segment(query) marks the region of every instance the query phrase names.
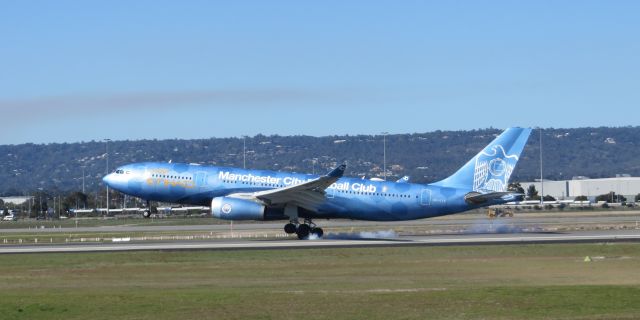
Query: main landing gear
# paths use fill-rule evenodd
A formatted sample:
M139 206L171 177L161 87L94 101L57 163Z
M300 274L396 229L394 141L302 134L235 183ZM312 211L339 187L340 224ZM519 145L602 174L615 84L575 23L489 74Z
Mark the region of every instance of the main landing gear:
M309 219L305 219L305 222L302 224L300 224L296 221L292 221L284 226L284 230L287 234L291 234L296 233L299 239L302 240L309 239L311 236L319 238L323 237L323 232L322 228L318 227Z

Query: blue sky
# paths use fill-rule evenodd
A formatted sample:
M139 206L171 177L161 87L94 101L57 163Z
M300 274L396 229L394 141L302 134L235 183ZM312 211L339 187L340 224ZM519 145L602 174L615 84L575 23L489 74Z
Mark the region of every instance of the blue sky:
M519 126L565 127L639 125L636 115L640 100L640 25L638 1L147 1L5 1L0 4L0 118L0 144L88 141L93 139L190 138L224 137L259 134L304 135L407 133L455 129Z

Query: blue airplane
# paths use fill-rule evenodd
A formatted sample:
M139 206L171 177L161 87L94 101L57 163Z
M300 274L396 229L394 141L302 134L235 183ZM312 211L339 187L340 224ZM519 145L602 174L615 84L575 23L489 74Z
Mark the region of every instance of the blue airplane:
M299 239L307 239L311 234L321 237L324 232L312 220L338 218L377 221L392 221L420 219L457 213L481 207L504 203L520 199L523 195L508 190L509 179L531 132L530 128L508 128L456 172L443 180L429 184L420 184L405 182L363 180L359 178L342 177L347 165L341 165L324 175L301 174L262 170L251 170L228 167L203 166L196 164L148 162L121 166L102 179L110 187L126 194L147 200L147 209L149 200L193 205L210 206L213 217L228 220L288 220L283 230L289 234L297 234ZM145 211L144 216L149 217L151 212Z

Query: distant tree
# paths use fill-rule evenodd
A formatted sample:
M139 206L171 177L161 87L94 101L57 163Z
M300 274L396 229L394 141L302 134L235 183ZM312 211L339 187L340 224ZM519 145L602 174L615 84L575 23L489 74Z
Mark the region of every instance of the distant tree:
M635 202L639 202L640 200L640 193L636 195L634 199Z
M626 202L626 197L619 195L612 191L606 194L601 194L596 197L596 201L604 201L608 203L621 202Z
M0 201L0 207L4 207L4 202L1 198Z
M85 194L81 192L76 191L71 193L64 198L63 204L65 211L70 209L71 208L86 208L88 203L88 196Z
M510 191L516 192L518 193L525 194L525 191L519 182L514 182L509 184L508 189Z
M529 186L526 193L528 199L533 200L538 200L540 199L540 195L539 197L538 192L534 184L530 185Z
M49 194L43 191L39 191L32 194L33 198L32 207L32 215L35 217L40 216L44 216L47 211L49 207L48 204L48 200L51 196Z
M587 196L581 195L576 197L575 196L574 201L588 201L588 200Z
M611 191L610 193L598 195L596 196L595 201L598 202L604 201L608 203L608 202L612 202L612 195Z
M16 189L12 187L10 187L2 192L3 196L14 196L22 194Z
M7 216L9 213L8 208L5 207L3 211L3 216Z
M543 201L556 201L556 198L552 197L554 196L549 195L545 195Z

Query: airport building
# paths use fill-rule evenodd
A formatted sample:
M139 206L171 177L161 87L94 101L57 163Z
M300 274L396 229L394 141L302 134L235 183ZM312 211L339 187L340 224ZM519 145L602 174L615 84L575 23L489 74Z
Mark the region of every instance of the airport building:
M11 196L9 197L0 197L0 201L1 199L4 203L8 204L10 203L16 205L21 205L25 203L31 199L33 199L33 196Z
M640 194L640 177L632 177L625 175L621 175L613 178L591 179L584 177L576 177L571 180L564 180L558 181L544 180L544 195L549 195L559 200L572 199L579 196L587 196L592 202L596 196L613 192L616 194L626 197L628 201L634 201L635 196ZM521 182L521 186L526 190L530 185L534 185L540 195L542 186L539 180L534 182Z

